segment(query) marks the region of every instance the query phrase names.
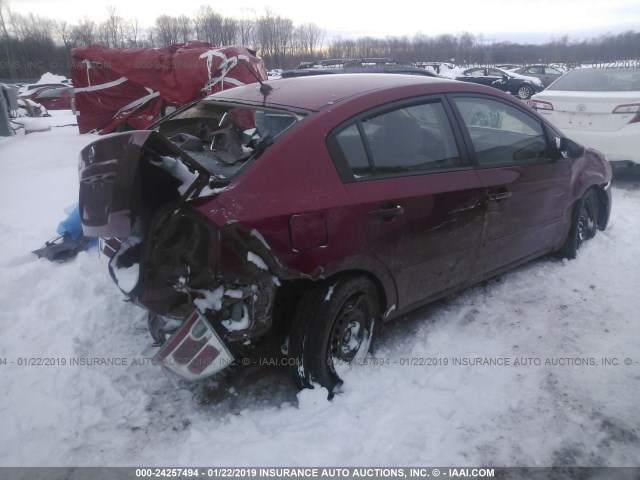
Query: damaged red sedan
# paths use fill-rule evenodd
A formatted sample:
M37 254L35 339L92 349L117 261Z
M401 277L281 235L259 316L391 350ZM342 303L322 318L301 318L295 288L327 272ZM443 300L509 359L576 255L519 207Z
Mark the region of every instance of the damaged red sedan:
M225 90L177 111L149 130L108 135L82 150L80 162L80 208L85 235L102 237L112 278L124 293L149 312L149 330L159 349L154 360L186 378L195 379L215 374L254 355L264 341L280 340L299 386L323 385L331 391L341 382L339 366L365 357L379 323L552 251L572 259L581 244L607 225L611 206L611 168L601 153L575 144L531 109L493 88L442 79L386 74L358 74L286 79Z

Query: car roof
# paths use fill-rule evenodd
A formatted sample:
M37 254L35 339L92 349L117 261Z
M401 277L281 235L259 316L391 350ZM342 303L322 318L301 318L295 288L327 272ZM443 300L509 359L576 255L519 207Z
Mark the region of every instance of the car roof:
M210 100L262 104L288 107L311 111L317 111L325 107L342 101L351 97L376 90L389 89L421 85L429 85L433 93L440 92L442 85L454 84L459 85L461 90L470 91L475 91L475 88L462 82L435 77L416 75L377 73L368 74L362 73L354 74L324 75L280 79L266 82L272 89L266 96L261 93L259 84L253 84L222 91L206 98Z

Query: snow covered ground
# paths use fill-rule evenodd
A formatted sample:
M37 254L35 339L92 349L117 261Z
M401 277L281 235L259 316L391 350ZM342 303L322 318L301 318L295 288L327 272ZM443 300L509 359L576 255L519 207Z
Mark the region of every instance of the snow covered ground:
M94 137L77 135L77 128L68 126L0 141L0 246L0 388L0 466L133 466L137 465L384 466L436 465L473 466L640 466L640 216L640 181L628 180L614 186L614 208L610 226L582 249L577 260L569 262L545 258L419 311L384 328L375 355L382 363L349 370L343 392L329 402L323 390L294 391L285 368L275 367L251 370L228 384L185 382L144 361L142 353L151 343L144 312L122 300L95 248L66 264L54 264L29 253L54 235L65 208L77 201L77 154ZM90 363L93 358L119 359L128 365L70 365L71 361ZM406 358L432 358L431 365L405 365ZM60 113L49 120L55 125L67 125L73 119ZM481 365L473 358L490 359L510 365ZM33 358L41 358L48 365L24 365ZM615 359L615 365L603 365L604 359Z

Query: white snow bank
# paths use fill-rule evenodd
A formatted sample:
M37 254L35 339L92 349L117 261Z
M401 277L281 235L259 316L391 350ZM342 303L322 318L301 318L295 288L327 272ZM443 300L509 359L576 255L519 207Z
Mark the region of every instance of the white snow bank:
M43 74L36 84L60 83L62 83L68 79L66 77L62 75L58 75L48 72L44 74Z

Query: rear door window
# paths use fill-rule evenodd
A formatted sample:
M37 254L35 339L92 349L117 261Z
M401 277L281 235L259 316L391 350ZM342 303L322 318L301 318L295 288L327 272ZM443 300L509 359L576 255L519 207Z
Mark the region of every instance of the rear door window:
M357 180L367 177L376 177L392 175L411 175L464 167L445 108L440 101L433 101L391 110L383 113L365 116L334 133L330 142L331 153L347 164L353 178Z

